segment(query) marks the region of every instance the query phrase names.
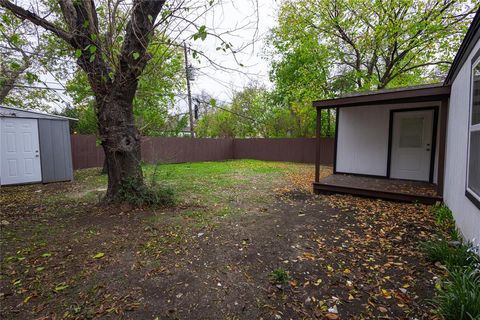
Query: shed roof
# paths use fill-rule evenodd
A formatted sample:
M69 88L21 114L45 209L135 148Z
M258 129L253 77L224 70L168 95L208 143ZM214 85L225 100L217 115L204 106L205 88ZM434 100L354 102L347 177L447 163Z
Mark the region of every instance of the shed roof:
M22 117L41 118L45 119L66 120L71 120L78 121L78 119L58 115L50 114L38 111L32 110L23 109L9 106L0 106L0 117ZM7 111L2 110L7 108Z
M332 99L314 101L312 106L319 108L348 107L397 103L436 101L447 99L450 94L450 86L445 86L442 84L432 84L428 85L424 85L380 90L356 93L347 95Z

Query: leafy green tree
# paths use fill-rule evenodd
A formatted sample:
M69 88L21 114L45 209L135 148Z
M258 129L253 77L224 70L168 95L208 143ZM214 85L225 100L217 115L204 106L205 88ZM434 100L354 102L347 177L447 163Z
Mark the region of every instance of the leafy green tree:
M183 55L181 50L166 46L164 38L158 41L153 41L149 50L151 57L155 64L147 64L145 72L139 78L138 90L133 102L133 111L135 118L135 123L141 135L148 136L175 135L180 129L176 127L183 125L182 117L172 116L168 112L174 108L176 95L184 90L184 82ZM97 123L95 115L95 105L94 94L90 87L86 74L82 69L78 69L72 80L68 81L66 87L66 93L72 98L74 107L65 110L65 114L80 119L74 126L74 131L80 134L97 134ZM160 72L156 71L159 65L163 66Z
M231 103L223 106L212 106L209 112L203 115L196 127L196 132L199 137L224 137L247 138L270 138L293 137L313 137L315 130L315 114L310 102L308 109L302 105L292 104L290 108L286 108L275 100L278 99L277 93L272 93L262 86L252 83L239 92L235 93ZM330 118L332 133L333 131L334 119L333 114ZM327 123L328 117L324 117L323 122L326 130L328 126Z
M210 112L206 114L199 120L195 129L196 136L200 138L220 138L235 137L234 120L234 116L230 111L218 109Z
M202 40L209 34L213 34L221 42L220 47L234 54L238 51L221 37L226 33L217 34L203 26L198 26L198 18L212 7L216 1L206 1L200 4L196 1L188 1L168 2L164 0L141 0L125 1L61 0L55 1L37 0L26 10L23 2L17 3L7 0L0 0L0 6L22 20L28 21L48 31L60 42L68 48L68 53L75 57L77 63L87 76L90 87L94 94L98 133L105 153L108 171L108 186L104 202L122 201L122 190L128 188L132 193L141 195L144 185L141 163L141 134L135 124L133 103L139 87L139 80L148 63L154 63L148 50L154 39L155 31L162 33L168 30L169 23L175 23L174 29L180 32L189 28L197 31L190 32L190 38ZM164 66L159 65L154 72L161 72ZM196 55L203 54L195 50Z
M268 93L265 88L257 84L250 84L240 92L236 93L232 101L230 108L231 113L235 116L234 127L235 136L243 138L260 137L264 137L268 136L268 130L266 124L270 115L270 107L268 99Z
M365 1L349 0L323 1L319 0L289 0L283 3L279 17L279 26L273 32L276 51L281 55L290 56L289 48L284 47L287 42L295 42L297 37L302 44L297 47L311 46L311 54L321 55L329 61L330 65L326 78L337 81L340 77L346 83L346 92L351 89L360 90L376 89L438 81L448 68L469 23L470 18L479 6L467 0L419 0L390 1L372 0ZM295 31L298 35L288 35L289 31ZM299 51L292 50L295 56ZM327 50L317 50L322 47Z
M265 88L256 84L250 84L241 91L235 93L231 103L229 105L217 106L215 102L212 102L211 110L204 115L197 124L196 132L199 137L236 137L241 138L264 137L270 136L271 132L268 127L269 117L273 115L269 101L269 93Z
M40 76L65 70L65 66L70 64L64 61L60 61L58 57L61 50L58 45L51 41L51 37L42 30L19 19L11 13L0 8L0 104L10 105L23 108L32 108L48 110L52 107L52 102L56 103L63 102L55 92L47 90L39 90L38 87L46 87L46 84L41 80Z
M272 58L270 77L275 84L275 88L272 94L276 104L282 107L291 117L288 127L294 136L313 136L315 128L315 112L311 106L312 101L320 99L330 98L350 92L420 84L440 81L447 70L469 23L469 19L478 7L469 1L413 0L392 1L370 0L365 1L351 0L324 1L320 0L285 0L282 5L278 15L278 25L271 31L267 55ZM325 131L328 126L328 114L324 110L322 125ZM333 113L329 119L334 120Z

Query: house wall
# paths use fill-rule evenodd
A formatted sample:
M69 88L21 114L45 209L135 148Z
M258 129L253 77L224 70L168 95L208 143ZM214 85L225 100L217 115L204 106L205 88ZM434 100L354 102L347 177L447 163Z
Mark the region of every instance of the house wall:
M42 173L42 182L46 183L50 182L69 181L73 179L72 158L70 139L69 124L67 120L63 121L47 119L39 119L38 122L40 148L40 152Z
M433 106L440 106L440 102L424 102L422 103L396 104L387 105L356 107L347 107L339 109L337 145L336 168L337 172L363 174L381 176L386 176L387 171L389 124L390 110L396 109L413 108L419 108ZM438 138L435 159L434 182L437 182Z
M465 195L466 179L468 128L470 108L470 86L471 60L477 51L480 50L480 42L478 42L466 62L461 68L452 86L449 107L448 125L447 132L444 201L452 211L458 227L465 238L473 242L477 245L480 245L480 209L475 206Z

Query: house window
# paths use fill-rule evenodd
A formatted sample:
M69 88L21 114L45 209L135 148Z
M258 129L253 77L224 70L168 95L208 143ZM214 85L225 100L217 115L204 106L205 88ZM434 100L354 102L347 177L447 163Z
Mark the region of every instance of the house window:
M469 128L468 162L467 169L467 193L472 197L475 203L480 203L480 60L478 60L473 64L472 75L472 98Z
M424 126L424 121L423 117L416 117L414 118L402 118L400 125L400 135L399 148L419 148L423 146Z

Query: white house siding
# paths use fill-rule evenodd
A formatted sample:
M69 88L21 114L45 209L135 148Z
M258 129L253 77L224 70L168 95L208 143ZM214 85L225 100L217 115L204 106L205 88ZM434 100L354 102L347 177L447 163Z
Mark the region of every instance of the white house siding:
M353 107L339 108L339 115L336 168L338 172L385 176L387 171L388 146L390 109L417 108L435 106L439 106L441 102L425 102L423 103L395 104L375 106ZM435 161L435 168L437 167L438 155L438 138L437 143ZM437 182L437 170L434 170L434 182Z
M474 49L460 70L455 80L452 85L449 107L449 113L447 135L445 176L444 200L448 207L452 210L458 227L465 238L473 242L477 245L480 245L480 210L465 196L466 176L468 126L470 107L470 76L471 60L473 56L480 48L480 41Z

